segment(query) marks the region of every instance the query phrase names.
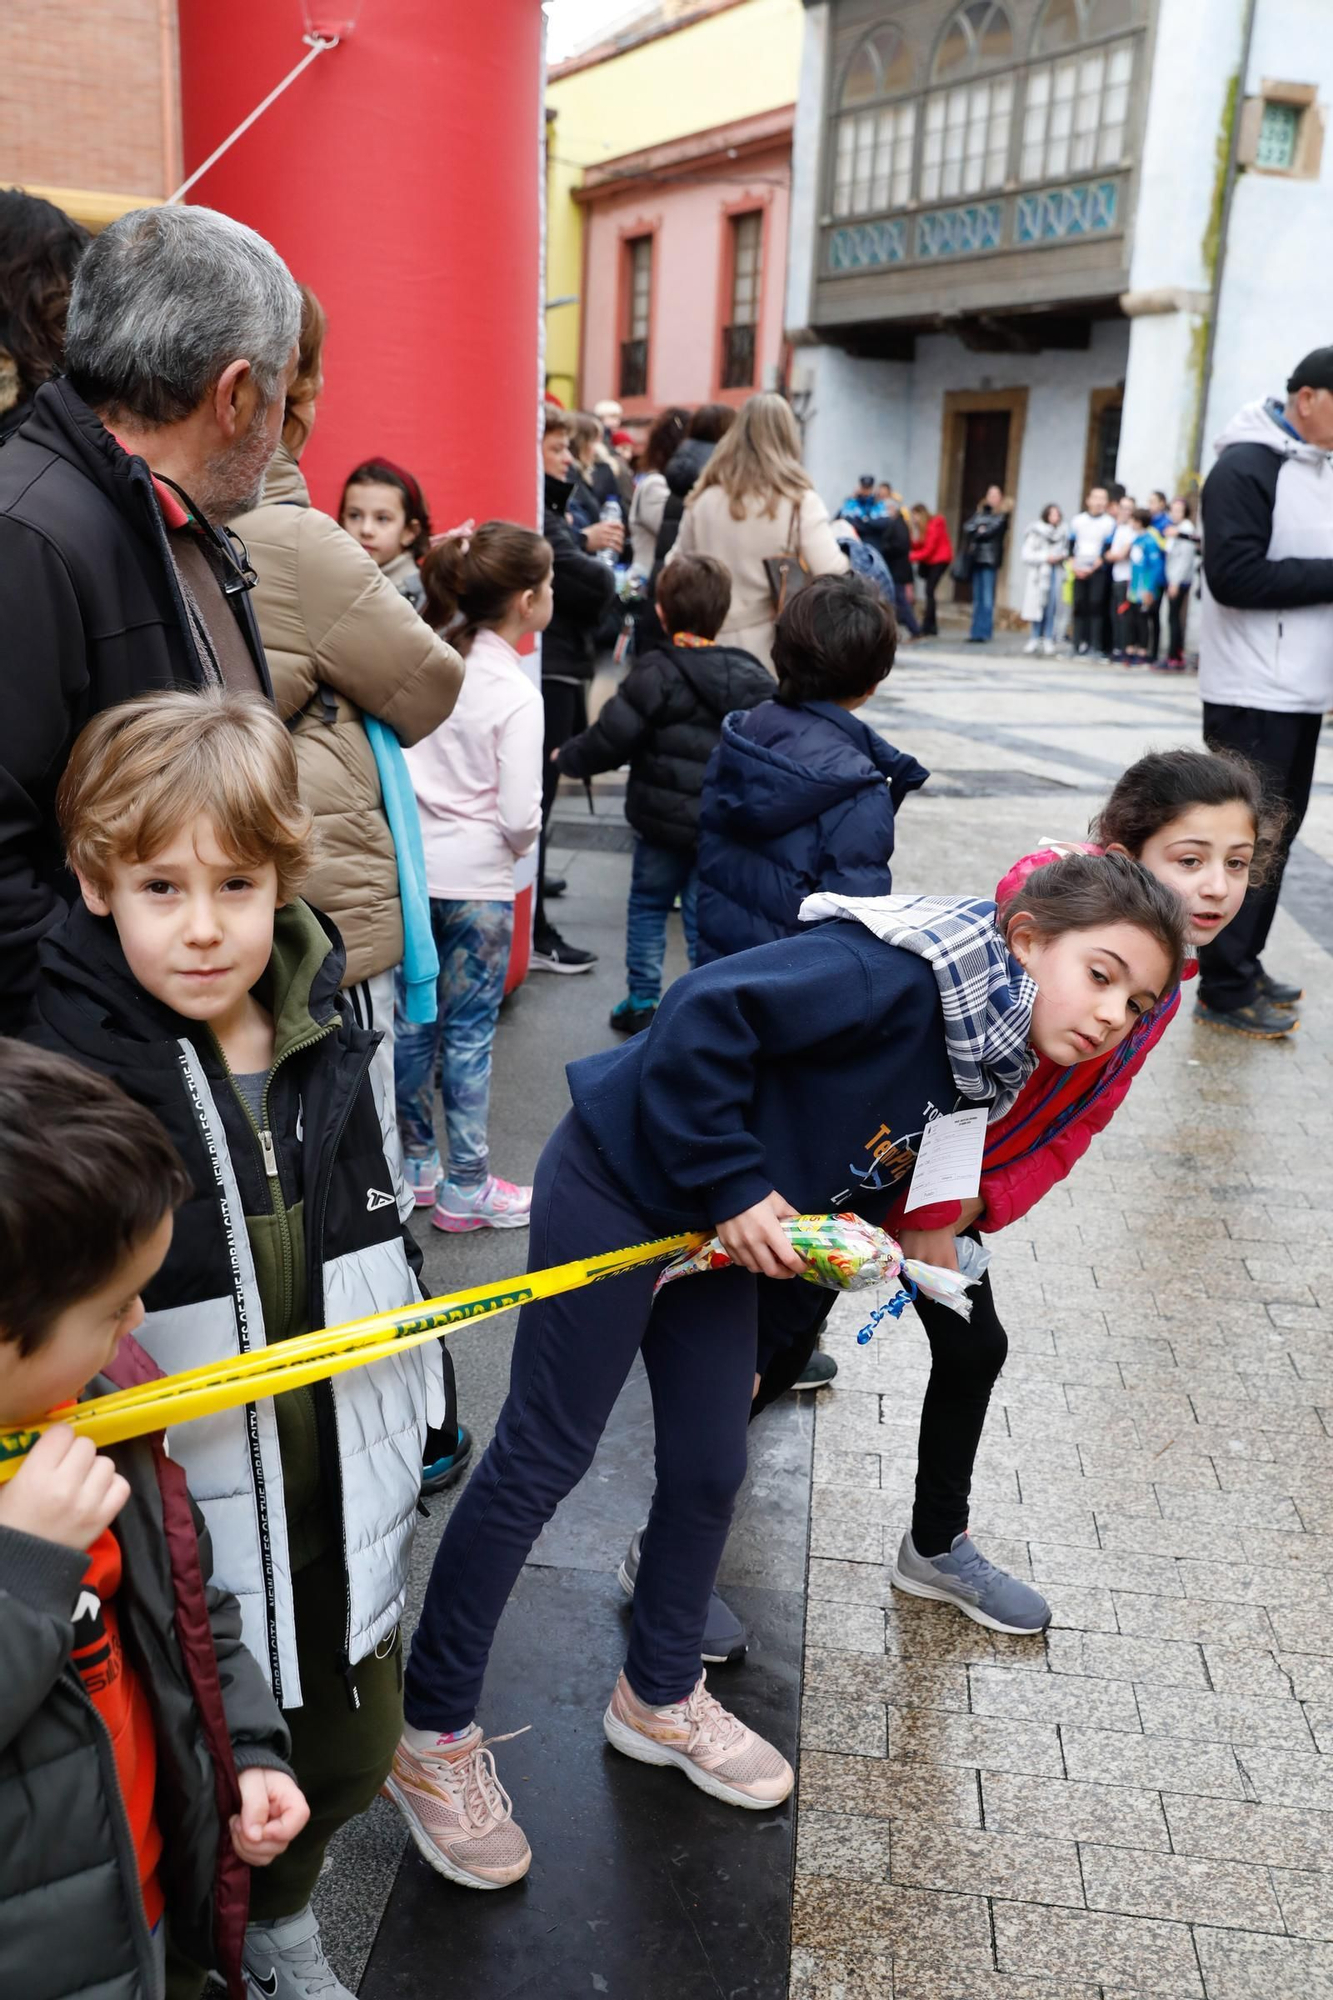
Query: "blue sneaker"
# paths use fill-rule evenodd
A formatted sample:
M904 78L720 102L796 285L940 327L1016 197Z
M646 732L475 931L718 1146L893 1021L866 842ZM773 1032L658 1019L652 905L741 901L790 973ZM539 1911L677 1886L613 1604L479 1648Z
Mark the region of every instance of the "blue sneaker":
M982 1556L965 1532L955 1538L948 1553L930 1559L919 1554L909 1532L904 1536L889 1575L892 1585L910 1595L952 1604L970 1619L991 1630L1018 1635L1038 1635L1049 1625L1052 1614L1048 1602L1031 1586L995 1567Z
M452 1485L462 1474L472 1453L473 1441L471 1433L461 1423L457 1428L457 1446L451 1454L436 1457L423 1464L421 1490L423 1495L435 1494ZM430 1438L439 1438L439 1432L430 1432Z
M434 1206L437 1189L442 1177L442 1165L438 1150L425 1155L404 1155L404 1175L417 1207Z

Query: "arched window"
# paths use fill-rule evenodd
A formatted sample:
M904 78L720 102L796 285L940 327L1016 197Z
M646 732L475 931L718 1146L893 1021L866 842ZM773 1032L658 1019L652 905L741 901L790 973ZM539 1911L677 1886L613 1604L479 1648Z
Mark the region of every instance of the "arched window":
M920 195L926 201L974 193L1003 184L1006 175L1014 92L1013 76L983 77L987 69L1016 60L1010 17L1000 0L967 0L950 21L936 51L931 80L949 87L932 91L925 102Z
M1123 155L1135 56L1135 41L1101 39L1134 27L1135 0L1048 0L1037 27L1033 53L1057 58L1034 67L1029 73L1024 107L1020 176L1025 181L1054 179L1119 165Z
M932 82L954 82L982 67L1013 62L1015 54L1012 27L1002 0L967 0L951 20L937 51L932 71Z
M913 88L915 67L910 49L898 27L888 22L861 41L848 66L842 85L834 167L833 211L838 216L874 213L901 206L910 196L916 109L914 101L880 104L880 99L899 98Z

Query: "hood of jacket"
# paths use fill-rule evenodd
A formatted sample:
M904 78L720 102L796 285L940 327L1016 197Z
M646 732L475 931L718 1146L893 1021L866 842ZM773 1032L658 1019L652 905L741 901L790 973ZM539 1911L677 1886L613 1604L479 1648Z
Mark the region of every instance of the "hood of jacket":
M91 1060L109 1060L108 1044L115 1044L115 1061L134 1067L164 1063L178 1069L183 1018L144 990L129 968L113 919L94 916L80 900L40 947L43 978L38 1005L64 1041ZM325 1031L337 1020L337 999L345 961L342 944L334 927L298 898L276 912L273 953L267 971L256 989L274 1016L275 1059L312 1033ZM201 1048L217 1046L205 1024L197 1024L190 1037Z
M284 443L280 442L265 474L260 505L281 504L295 506L308 509L311 505L309 491L297 460Z
M832 918L860 922L886 942L920 957L930 965L939 990L949 1062L959 1094L971 1102L988 1105L988 1122L994 1122L1010 1108L1039 1060L1028 1041L1037 984L1010 953L998 926L996 905L981 900L930 896L892 895L868 898L822 893L807 898L799 911L803 923Z
M752 840L770 839L819 816L864 789L888 782L895 808L906 793L924 784L929 773L908 755L895 749L853 714L833 703L809 702L790 707L775 700L725 719L710 786L712 809L718 827Z
M1260 444L1282 457L1316 465L1327 462L1333 454L1288 432L1278 420L1269 402L1261 400L1245 405L1232 419L1215 441L1214 450L1219 457L1226 449L1239 444Z
M678 498L685 499L707 464L715 447L713 443L702 440L686 438L676 449L665 468L665 477L669 488Z

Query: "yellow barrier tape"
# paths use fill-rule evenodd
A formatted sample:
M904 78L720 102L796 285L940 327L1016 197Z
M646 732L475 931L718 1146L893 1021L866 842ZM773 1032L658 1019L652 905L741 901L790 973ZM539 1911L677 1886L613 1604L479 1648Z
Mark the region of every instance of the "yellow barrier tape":
M439 1336L445 1329L498 1314L539 1299L555 1296L700 1246L707 1238L688 1232L453 1294L315 1332L265 1348L138 1385L0 1432L0 1484L15 1475L28 1452L47 1428L63 1423L100 1446L155 1432L364 1366Z

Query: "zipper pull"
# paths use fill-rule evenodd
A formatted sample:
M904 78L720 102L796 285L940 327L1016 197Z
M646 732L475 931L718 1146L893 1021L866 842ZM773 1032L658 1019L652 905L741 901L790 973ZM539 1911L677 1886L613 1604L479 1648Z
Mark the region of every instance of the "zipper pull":
M277 1179L279 1175L278 1163L272 1135L269 1130L261 1130L258 1135L266 1173L269 1178Z
M342 1663L342 1672L349 1699L350 1708L354 1712L360 1711L361 1703L356 1683L354 1669L348 1664Z

